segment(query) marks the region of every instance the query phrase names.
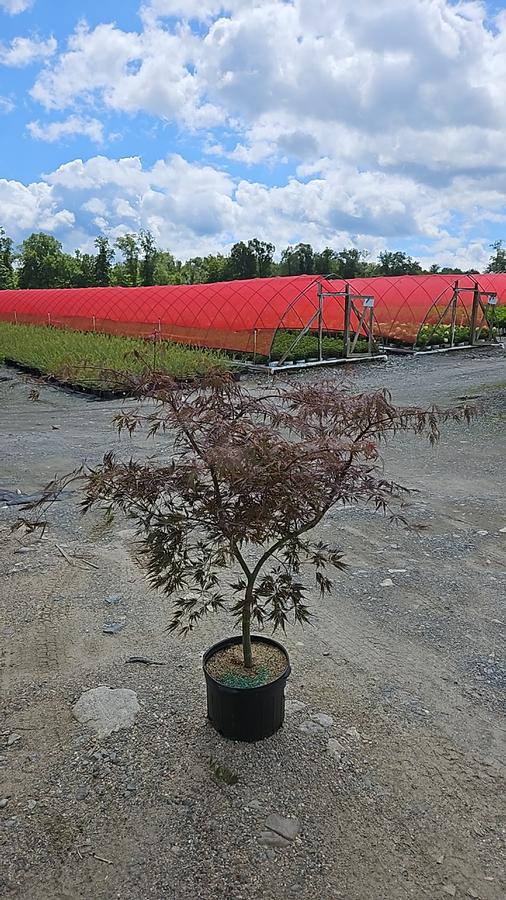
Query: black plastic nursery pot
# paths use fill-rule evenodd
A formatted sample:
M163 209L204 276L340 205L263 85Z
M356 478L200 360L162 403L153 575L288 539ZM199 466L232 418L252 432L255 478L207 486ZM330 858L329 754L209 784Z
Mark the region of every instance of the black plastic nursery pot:
M285 684L291 670L288 655L284 647L274 640L264 636L252 635L251 639L252 643L264 643L278 648L286 656L286 667L283 673L273 681L261 686L246 688L233 688L220 683L207 671L206 664L218 651L242 642L241 636L230 637L215 644L206 651L203 658L203 663L207 689L207 715L212 725L223 737L233 740L248 742L255 742L271 736L283 725L285 710Z

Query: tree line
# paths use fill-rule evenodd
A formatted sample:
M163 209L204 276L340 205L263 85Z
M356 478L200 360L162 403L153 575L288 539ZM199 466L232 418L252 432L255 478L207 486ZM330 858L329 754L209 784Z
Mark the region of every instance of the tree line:
M473 274L478 271L433 265L426 271L420 263L402 251L382 251L374 262L366 251L350 248L337 251L328 247L318 253L310 244L300 243L283 249L279 262L274 260L275 245L255 238L235 243L228 254L212 254L202 257L196 256L183 262L177 259L168 251L160 249L150 231L142 230L137 234L125 234L112 243L106 236L97 236L94 242L95 253L83 253L77 249L73 255L65 252L60 241L45 232L32 233L16 249L12 240L0 226L0 289L124 286L134 287L167 284L188 284L268 277L274 275L331 274L344 279L369 276L419 274ZM493 251L486 272L506 272L506 251L501 240L490 245Z

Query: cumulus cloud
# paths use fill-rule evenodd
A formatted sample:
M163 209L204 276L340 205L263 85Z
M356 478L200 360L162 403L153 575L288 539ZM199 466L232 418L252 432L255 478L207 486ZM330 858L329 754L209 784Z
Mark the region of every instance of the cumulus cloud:
M91 30L83 22L69 40L67 51L60 55L54 67L45 69L38 78L31 92L32 97L48 109L64 109L79 100L83 102L100 100L108 107L117 111L132 113L144 111L165 119L179 119L194 127L210 127L223 119L219 110L201 96L198 80L192 69L198 41L191 31L182 27L173 33L161 28L149 29L141 34L125 32L111 24L103 24Z
M147 168L138 157L112 159L102 155L86 160L76 159L60 166L37 184L23 186L16 182L4 182L0 189L0 203L8 212L8 220L18 231L51 222L71 250L77 241L100 230L114 238L128 231L150 228L159 244L183 258L227 249L235 240L246 240L254 235L274 242L279 249L303 239L320 249L329 244L337 248L354 244L375 254L386 246L395 246L399 235L418 244L422 258L469 267L483 265L488 256L487 242L471 235L453 219L502 213L506 176L498 184L493 178L483 182L478 193L465 175L456 182L456 200L451 190L422 186L409 176L361 171L355 166L347 165L338 169L330 160L320 160L319 171L307 175L307 181L293 176L279 187L232 177L218 168L187 161L175 153Z
M0 114L6 114L14 110L15 106L11 99L7 97L0 96Z
M12 15L15 15L25 11L33 4L33 0L0 0L0 9L2 9L6 12Z
M27 185L11 180L0 179L0 207L2 211L2 220L3 226L7 232L15 237L19 237L25 233L34 230L58 231L59 229L72 227L75 217L73 213L59 204L50 185L44 182L38 182Z
M42 123L35 121L28 124L27 128L31 136L36 139L51 143L57 142L68 137L83 136L88 138L95 143L103 143L104 137L104 127L102 122L95 118L83 118L74 114L64 121L47 123Z
M302 162L328 155L343 162L352 157L368 168L415 166L437 171L446 165L466 166L477 151L476 135L479 131L488 156L493 155L496 165L504 165L499 147L506 124L506 102L502 88L506 75L506 15L498 15L491 29L484 4L474 1L456 4L443 0L389 0L371 7L369 0L297 0L291 4L274 0L151 0L141 8L145 28L138 32L127 32L115 25L103 24L91 29L83 22L69 39L67 49L39 74L31 95L47 109L64 109L78 103L102 104L111 109L132 114L144 112L200 130L226 125L237 137L227 152L234 160L248 164L284 158ZM194 31L188 21L197 16L202 21ZM208 142L217 151L221 142Z
M53 36L45 40L41 40L23 37L15 37L8 46L0 44L0 64L5 66L21 68L26 66L36 61L47 59L55 53L57 48L57 42Z

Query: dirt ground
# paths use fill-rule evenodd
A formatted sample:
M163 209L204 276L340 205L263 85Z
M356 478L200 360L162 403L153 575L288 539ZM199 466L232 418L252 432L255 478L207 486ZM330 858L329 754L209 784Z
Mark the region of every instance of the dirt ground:
M233 625L221 615L183 639L166 633L167 600L149 590L135 559L135 546L128 522L105 527L96 515L80 516L75 496L52 507L50 528L42 542L9 530L18 510L0 505L0 686L0 895L21 900L219 900L292 900L395 900L451 897L496 900L505 896L504 707L504 640L506 565L506 356L482 351L354 367L351 378L358 390L387 384L398 402L447 405L471 397L484 411L471 426L449 425L438 448L405 436L387 451L387 473L414 490L406 509L414 529L397 528L374 513L345 509L334 513L320 528L321 538L344 550L350 570L337 578L333 595L319 605L314 628L288 630L285 641L292 663L285 727L272 738L253 746L222 740L206 722L201 656L210 643L230 633ZM0 489L37 490L53 476L116 447L119 453L148 452L141 438L117 440L109 424L121 403L96 402L45 386L37 403L28 399L30 388L13 370L0 369ZM134 726L100 741L72 717L72 704L83 691L102 684L136 690L141 708ZM297 818L302 830L287 847L266 846L262 839L266 817L273 812ZM318 712L332 717L334 725L316 730L299 727ZM137 654L165 663L157 667L125 662ZM343 379L342 369L293 377ZM111 622L124 626L112 635L102 629Z

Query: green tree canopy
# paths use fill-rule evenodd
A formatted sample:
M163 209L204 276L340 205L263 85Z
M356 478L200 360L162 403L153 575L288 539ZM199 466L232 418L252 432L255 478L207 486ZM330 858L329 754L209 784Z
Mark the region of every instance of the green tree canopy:
M18 283L20 288L59 288L67 286L72 283L72 278L76 271L76 262L74 258L63 252L62 245L57 239L50 235L42 232L31 234L21 245L19 256L20 264L18 274Z

